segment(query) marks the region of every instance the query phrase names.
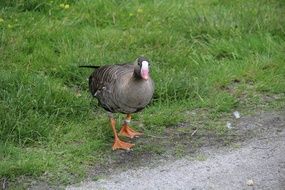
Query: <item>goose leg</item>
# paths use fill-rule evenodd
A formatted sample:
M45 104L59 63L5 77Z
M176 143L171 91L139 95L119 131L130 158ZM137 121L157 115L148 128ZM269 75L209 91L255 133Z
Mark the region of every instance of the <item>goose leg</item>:
M141 135L143 135L143 133L136 132L135 130L129 127L129 124L131 120L131 115L129 114L127 114L127 116L121 129L119 133L119 135L125 136L131 138L137 137Z
M110 121L112 129L113 129L114 137L114 143L112 147L113 150L119 149L130 150L130 148L134 146L134 144L127 143L123 141L120 140L117 134L115 127L116 122L114 118L110 117Z

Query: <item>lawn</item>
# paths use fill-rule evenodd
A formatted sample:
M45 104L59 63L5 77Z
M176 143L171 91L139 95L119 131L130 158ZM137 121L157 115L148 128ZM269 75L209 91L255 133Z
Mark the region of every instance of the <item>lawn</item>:
M251 0L247 1L205 0L198 1L180 0L176 1L150 0L121 1L88 0L44 1L36 0L1 0L0 5L0 156L0 179L7 179L12 182L23 178L23 184L30 179L43 178L58 184L65 184L78 181L84 178L88 168L101 162L107 154L112 154L113 135L107 119L107 114L100 108L89 93L87 79L93 70L78 68L79 65L99 65L121 63L132 61L139 55L144 55L151 60L151 74L156 86L153 102L143 112L134 115L134 119L143 123L145 134L161 134L165 128L187 120L187 111L203 109L207 111L212 119L219 118L222 114L231 112L237 109L249 109L264 104L262 96L279 96L269 108L273 109L284 106L285 79L285 3L281 0ZM134 151L141 151L146 148L143 144L138 150L135 146ZM118 121L122 121L122 115L117 115Z

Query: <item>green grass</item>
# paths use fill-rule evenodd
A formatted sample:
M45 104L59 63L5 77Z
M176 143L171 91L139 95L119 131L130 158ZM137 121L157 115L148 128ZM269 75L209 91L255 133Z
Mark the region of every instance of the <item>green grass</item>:
M112 133L108 123L106 114L96 106L96 102L89 94L86 80L92 71L87 69L79 69L77 65L88 64L101 65L131 61L141 54L149 57L152 62L152 75L156 84L154 101L144 112L135 115L134 119L142 122L148 132L161 133L165 128L187 119L182 113L187 110L198 109L210 110L213 118L218 117L220 113L228 112L240 107L251 107L264 103L258 95L285 94L285 2L276 0L267 1L263 0L237 1L213 0L191 1L185 0L173 1L145 0L127 1L101 1L73 1L5 0L0 2L0 148L0 177L14 180L21 176L35 177L44 176L59 183L68 183L74 179L79 180L86 174L86 168L100 162L104 154L109 154L112 141ZM284 105L284 97L274 106ZM67 3L70 8L63 8Z

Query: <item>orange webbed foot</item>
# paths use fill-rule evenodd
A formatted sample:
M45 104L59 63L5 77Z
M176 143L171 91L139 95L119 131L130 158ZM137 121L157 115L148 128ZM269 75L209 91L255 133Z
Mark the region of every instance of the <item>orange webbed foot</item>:
M141 133L137 132L131 128L127 125L123 125L123 126L120 131L119 134L120 135L125 136L131 138L137 137L141 135L143 135L143 133Z
M112 147L113 150L120 149L126 150L130 150L135 144L133 144L122 141L118 138L116 139L115 140L115 141Z

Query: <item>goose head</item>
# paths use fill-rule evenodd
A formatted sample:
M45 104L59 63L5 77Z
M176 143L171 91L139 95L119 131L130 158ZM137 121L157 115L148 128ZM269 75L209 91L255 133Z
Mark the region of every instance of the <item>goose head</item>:
M138 78L145 80L148 80L149 78L149 70L150 64L148 60L144 57L139 57L135 60L134 64L135 66L134 73L137 79Z

